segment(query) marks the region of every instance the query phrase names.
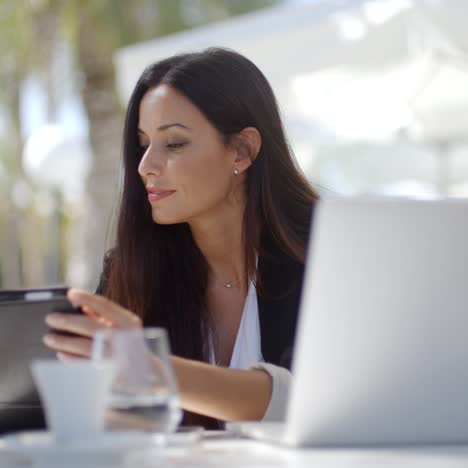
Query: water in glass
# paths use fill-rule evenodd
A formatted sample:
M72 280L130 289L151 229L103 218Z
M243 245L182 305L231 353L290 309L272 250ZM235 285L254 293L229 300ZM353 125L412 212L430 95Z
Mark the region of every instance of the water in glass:
M111 359L114 363L116 369L108 406L107 427L112 430L127 430L134 429L166 434L174 432L181 419L181 412L179 405L178 391L171 363L166 333L164 329L156 328L149 328L141 330L121 330L117 329L98 331L93 341L93 360Z

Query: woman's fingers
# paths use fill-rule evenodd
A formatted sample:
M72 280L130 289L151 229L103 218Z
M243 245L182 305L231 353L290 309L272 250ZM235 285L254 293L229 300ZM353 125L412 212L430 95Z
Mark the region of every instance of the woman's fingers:
M68 299L76 306L80 306L89 314L96 314L112 323L115 326L125 328L140 328L142 325L141 319L133 313L113 302L103 296L92 294L82 290L76 289L70 289L67 294Z
M91 339L82 337L74 337L62 336L52 333L48 333L43 339L44 343L50 348L61 353L64 353L78 357L83 357L87 358L91 356L92 348L92 343Z
M91 294L81 290L72 289L67 293L68 298L74 305L82 308L85 315L58 313L49 314L46 318L46 322L51 328L76 334L78 336L63 336L52 332L44 337L44 343L50 348L58 352L59 359L63 360L90 357L92 350L92 338L98 330L111 326L123 328L138 328L142 326L141 320L134 314L124 308L102 296Z
M100 323L99 319L96 320L84 315L80 315L61 313L51 313L46 316L46 322L52 329L70 332L87 337L93 337L96 331L106 327L105 323Z

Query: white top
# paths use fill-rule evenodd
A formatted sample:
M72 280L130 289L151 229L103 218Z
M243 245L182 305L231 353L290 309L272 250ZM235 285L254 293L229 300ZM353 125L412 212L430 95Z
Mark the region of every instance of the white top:
M252 281L250 283L238 331L229 367L239 369L247 369L257 363L264 362L261 350L261 343L258 307L256 290ZM210 363L215 364L216 360L212 343L210 343Z
M261 340L258 307L256 290L253 282L250 283L246 299L229 367L239 369L257 369L262 370L269 374L272 380L272 392L269 404L263 417L263 421L281 421L285 420L289 391L292 381L292 375L290 371L284 368L271 364L265 363L261 350ZM210 334L210 364L216 364L216 360L212 343L212 339Z

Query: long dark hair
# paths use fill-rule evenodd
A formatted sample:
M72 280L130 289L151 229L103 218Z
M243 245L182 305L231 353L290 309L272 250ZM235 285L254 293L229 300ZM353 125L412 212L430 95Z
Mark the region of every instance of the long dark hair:
M270 85L259 69L249 60L237 53L225 49L211 48L201 52L177 55L149 66L142 74L131 97L127 110L123 142L124 176L122 197L118 223L116 245L110 257L109 272L106 295L139 315L146 326L161 326L168 329L171 348L175 355L198 360L207 360L207 320L205 303L208 275L207 262L193 240L189 226L185 223L170 225L159 225L153 221L146 191L137 170L143 153L139 148L137 132L140 102L147 91L161 84L168 85L186 96L224 137L227 145L233 136L246 127L255 127L261 135L262 141L260 152L247 172L246 187L247 200L243 225L247 277L257 281L259 294L269 294L261 289L262 279L256 277L256 256L270 253L262 251L263 239L268 238L280 252L299 263L303 264L309 227L311 206L318 197L305 178L295 162L285 136L277 104Z

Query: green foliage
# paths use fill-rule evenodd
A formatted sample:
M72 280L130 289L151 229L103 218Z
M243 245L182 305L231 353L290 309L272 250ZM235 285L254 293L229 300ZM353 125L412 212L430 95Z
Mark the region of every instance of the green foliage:
M76 44L81 22L85 20L90 22L99 33L102 48L115 49L137 42L151 39L180 31L185 29L242 14L277 3L281 0L131 0L52 0L51 7L58 11L61 22L62 32ZM191 20L187 13L196 9L196 21Z
M49 102L54 102L54 75L58 71L51 68L57 44L67 42L74 52L74 64L78 84L82 75L88 97L110 90L114 83L112 59L115 50L122 47L242 14L277 3L282 0L0 0L0 166L7 175L0 180L0 234L8 221L8 206L16 209L9 198L16 180L25 179L21 166L22 140L20 132L20 91L24 79L34 73L48 83ZM101 134L106 135L106 119L119 111L107 98L103 107L92 115L87 108L91 128L95 130L101 128ZM18 244L18 248L12 250L14 257L28 251L21 245L22 237L19 232L11 241ZM70 220L63 211L60 220L62 236L69 226ZM62 251L60 257L60 269L64 272L67 252ZM0 236L0 267L9 252L1 250L2 245ZM28 261L28 254L18 260L24 269ZM37 214L23 212L23 216L34 219ZM41 228L35 234L35 242L39 242ZM0 277L0 288L7 275L3 278ZM94 86L94 94L89 88ZM81 89L83 98L86 93ZM88 102L97 102L91 98Z
M42 0L0 0L0 7L0 89L0 102L11 104L16 88L26 74L33 69L39 69L45 65L45 59L50 51L46 40L65 38L77 48L81 22L89 22L98 35L99 41L95 46L102 50L112 51L119 47L165 35L203 24L224 19L277 3L280 0ZM190 12L196 10L196 18L190 18ZM58 32L53 39L54 30Z

